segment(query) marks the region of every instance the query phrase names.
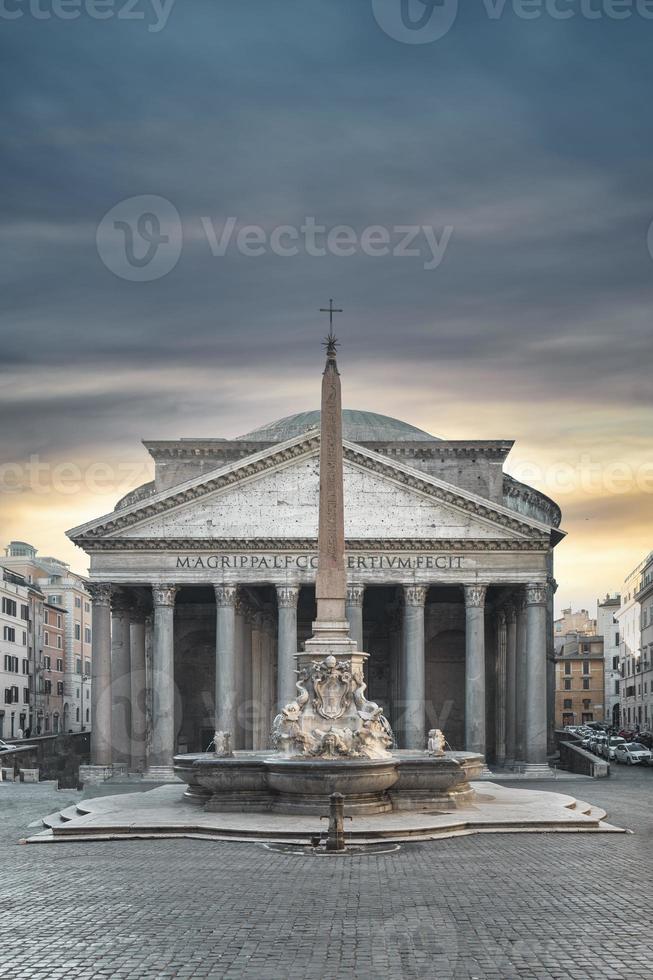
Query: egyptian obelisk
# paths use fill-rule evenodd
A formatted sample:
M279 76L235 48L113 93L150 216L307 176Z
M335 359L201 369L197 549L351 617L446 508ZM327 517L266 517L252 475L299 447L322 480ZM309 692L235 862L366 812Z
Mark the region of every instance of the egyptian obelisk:
M305 643L307 652L317 643L326 641L342 645L341 655L345 656L357 646L349 637L349 626L345 612L346 590L343 468L342 413L341 383L336 358L337 340L331 331L325 342L326 362L322 380L319 486L318 562L316 580L317 618L313 625L313 637Z

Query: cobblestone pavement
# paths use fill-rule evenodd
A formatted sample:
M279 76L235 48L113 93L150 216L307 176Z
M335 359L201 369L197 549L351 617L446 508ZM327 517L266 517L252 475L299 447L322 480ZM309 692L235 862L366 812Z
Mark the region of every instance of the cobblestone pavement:
M43 786L1 784L2 841L0 977L12 980L74 978L263 978L273 980L327 980L345 978L413 978L505 980L509 977L648 980L653 972L653 936L648 917L653 873L653 771L616 767L610 780L531 783L532 788L557 789L604 806L612 822L634 829L633 835L550 834L486 835L403 846L397 854L321 857L269 852L262 845L183 840L168 840L17 846L31 820L76 801L78 794Z

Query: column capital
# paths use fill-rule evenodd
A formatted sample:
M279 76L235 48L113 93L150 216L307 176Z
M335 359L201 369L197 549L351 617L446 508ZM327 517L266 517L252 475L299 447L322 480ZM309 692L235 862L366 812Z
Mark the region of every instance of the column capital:
M174 606L175 602L175 597L179 587L173 584L158 583L152 586L152 595L154 606Z
M365 587L363 584L356 584L352 583L347 585L347 596L346 601L349 606L363 606Z
M423 607L425 603L428 590L428 586L412 585L404 585L404 598L406 606Z
M98 583L92 582L86 584L86 591L90 594L93 604L97 606L107 606L110 604L113 588L112 584L104 583Z
M501 628L506 626L507 620L506 610L502 608L497 611L496 616L497 625Z
M527 606L538 605L543 605L547 603L548 599L548 586L543 583L529 583L525 589L525 602Z
M516 624L517 616L517 612L516 605L512 602L507 602L504 607L506 619L507 624L512 625Z
M278 585L276 588L277 596L277 603L280 608L293 608L297 606L299 594L299 587L295 586Z
M225 585L223 584L214 586L217 605L223 607L235 607L238 594L238 587L234 585Z
M480 608L484 608L487 589L487 585L464 585L465 604L467 608L473 607Z

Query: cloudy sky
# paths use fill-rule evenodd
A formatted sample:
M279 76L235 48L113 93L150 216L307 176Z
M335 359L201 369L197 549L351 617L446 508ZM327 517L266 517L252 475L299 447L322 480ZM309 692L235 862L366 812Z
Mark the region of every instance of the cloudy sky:
M624 575L653 547L651 433L652 259L647 237L653 219L651 97L653 25L645 4L563 0L543 6L447 0L435 5L397 0L166 0L107 1L7 0L0 16L3 135L2 290L2 543L20 537L84 570L86 557L66 540L64 530L111 509L116 498L151 476L141 438L235 436L274 418L317 406L323 323L317 310L331 296L346 309L338 324L346 405L394 415L446 438L514 438L509 470L552 496L562 505L568 537L557 551L558 604L593 607L597 596L620 588Z

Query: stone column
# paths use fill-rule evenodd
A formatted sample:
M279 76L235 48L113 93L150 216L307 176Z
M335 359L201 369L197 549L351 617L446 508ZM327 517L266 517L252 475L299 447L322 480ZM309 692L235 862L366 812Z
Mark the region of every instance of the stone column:
M237 731L235 747L241 749L251 749L253 732L252 689L252 651L251 610L240 596L236 604L236 647L237 669Z
M505 726L506 742L506 768L514 765L516 754L516 675L517 617L515 605L511 603L506 606L506 720Z
M346 611L346 617L350 626L350 636L357 644L358 651L363 651L363 607L365 586L361 584L349 584L347 588Z
M263 634L264 644L264 677L265 681L264 694L264 703L265 711L263 721L262 739L263 743L262 748L266 749L270 747L270 736L273 718L275 714L276 692L276 633L274 616L268 611L264 616L264 630Z
M112 699L112 759L114 766L126 769L131 763L131 695L130 612L131 600L124 592L114 590L111 602L112 617L111 630L111 677Z
M259 750L264 747L262 743L263 737L265 709L264 705L265 669L267 665L264 662L263 614L258 611L252 614L251 638L252 710L251 714L253 725L251 749Z
M87 586L92 598L92 671L91 694L91 766L104 768L109 776L112 759L112 745L111 718L112 714L111 693L111 621L110 602L112 590L111 584L91 583Z
M547 680L546 675L547 637L546 632L547 620L546 613L548 597L548 590L546 584L528 584L526 591L526 677L524 757L528 771L548 771L547 754Z
M485 664L485 631L484 610L487 585L471 585L465 587L466 625L465 708L465 749L485 756L486 744Z
M152 609L145 618L145 744L146 770L148 765L152 750L153 724L153 647L154 625L154 614Z
M525 734L526 712L525 708L526 690L526 614L525 599L523 593L519 597L516 606L517 614L516 637L516 708L515 712L516 720L515 765L519 768L524 764L525 754Z
M233 746L237 735L237 685L235 613L238 587L230 585L215 585L216 603L216 655L215 726L216 730L231 733Z
M168 584L157 584L152 587L152 593L154 609L153 641L152 692L152 738L150 755L148 759L147 778L164 780L174 778L173 761L175 750L175 719L174 715L175 697L174 664L174 609L177 586Z
M496 659L495 682L495 759L496 765L500 768L505 767L506 753L506 683L507 661L507 623L505 611L501 610L497 613L496 628Z
M131 766L134 771L141 772L145 769L146 761L146 662L145 639L145 610L140 604L133 608L131 616L131 631L130 642L131 666Z
M277 586L278 622L278 672L277 701L279 709L295 698L297 691L295 684L296 680L296 662L295 657L298 652L297 631L297 608L299 593L299 588L294 586Z
M427 587L410 585L404 587L404 633L403 637L404 667L403 675L405 683L402 695L405 723L403 727L405 747L409 749L424 749L426 744L425 717L425 661L424 638L424 610L427 591Z

